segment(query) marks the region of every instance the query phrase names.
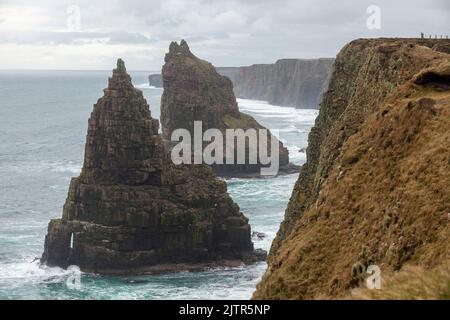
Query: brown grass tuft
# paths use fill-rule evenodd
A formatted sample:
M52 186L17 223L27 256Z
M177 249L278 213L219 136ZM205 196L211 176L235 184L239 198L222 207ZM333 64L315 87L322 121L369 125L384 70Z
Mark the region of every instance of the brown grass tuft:
M366 288L362 289L355 289L351 295L351 299L357 299L364 300L368 299L387 300L450 300L450 263L444 266L430 270L426 270L417 266L408 266L404 268L399 272L392 275L382 280L382 285L380 290L371 290Z

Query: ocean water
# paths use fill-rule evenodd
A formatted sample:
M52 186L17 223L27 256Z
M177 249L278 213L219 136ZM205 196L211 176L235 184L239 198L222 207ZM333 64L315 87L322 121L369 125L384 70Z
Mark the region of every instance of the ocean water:
M52 218L60 217L66 196L70 178L79 174L82 164L87 123L93 105L102 94L102 90L106 87L110 71L0 71L0 299L249 299L266 268L265 262L234 268L223 268L194 273L184 272L162 275L131 277L110 277L83 273L81 277L81 288L71 289L65 284L71 273L59 268L50 268L39 264L38 259L41 255L48 221ZM282 220L297 174L265 179L227 179L229 193L249 218L253 231L263 232L267 235L263 240L254 239L255 247L268 250ZM292 163L302 164L305 160L305 153L300 151L307 146L307 136L317 114L317 110L307 110L273 106L261 101L237 99L241 111L251 114L261 123L271 129L278 129L282 140L289 149ZM145 81L149 72L130 72L136 87L142 90L150 106L153 117L159 118L159 106L162 89L149 87Z

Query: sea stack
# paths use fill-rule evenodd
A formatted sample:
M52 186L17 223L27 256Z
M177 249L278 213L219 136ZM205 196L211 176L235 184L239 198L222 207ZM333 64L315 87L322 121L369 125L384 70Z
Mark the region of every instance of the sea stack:
M170 142L172 133L175 129L187 129L194 137L194 121L201 121L203 133L209 129L219 129L225 137L225 129L258 129L266 129L252 117L239 111L235 96L233 92L233 85L229 78L219 74L211 63L198 58L191 52L187 43L183 39L180 43L172 42L165 57L165 64L162 70L164 92L161 101L161 119L163 138ZM259 160L255 165L247 161L243 164L226 164L225 159L222 164L213 164L212 167L217 174L223 176L237 176L251 174L258 174L263 165ZM289 163L288 150L277 140L279 147L279 164L281 170L286 169ZM269 133L269 142L277 138ZM250 145L246 144L246 156ZM256 151L259 155L261 150Z
M211 169L205 165L175 166L169 159L158 131L159 125L158 120L151 117L149 107L140 90L134 88L123 61L119 59L104 95L95 105L89 120L84 163L80 176L72 179L61 219L52 219L49 224L42 261L48 265L66 267L74 264L86 271L107 274L134 274L194 269L213 264L220 265L238 261L250 262L265 256L254 252L248 221L227 193L226 184L215 177Z

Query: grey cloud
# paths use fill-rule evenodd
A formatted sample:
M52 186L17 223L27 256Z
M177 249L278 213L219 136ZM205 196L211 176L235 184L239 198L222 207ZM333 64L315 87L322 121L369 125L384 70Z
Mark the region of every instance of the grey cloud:
M134 32L85 32L55 31L18 31L14 32L4 31L0 31L0 43L6 43L40 45L60 45L64 44L69 45L78 45L90 43L119 44L133 44L137 45L150 44L154 42L151 38L143 34Z
M170 42L174 40L186 39L195 53L217 65L240 65L272 62L280 58L291 57L302 57L306 58L334 56L345 43L353 39L362 37L399 36L418 36L420 32L441 34L450 31L449 24L450 1L446 0L433 0L425 2L418 0L353 0L343 1L321 0L194 0L134 0L98 1L82 0L74 1L40 0L39 5L55 18L54 25L64 28L66 6L75 3L80 6L81 11L82 31L78 33L48 31L44 32L0 32L0 43L59 44L81 45L96 42L112 45L118 44L143 47L148 46L154 55L147 60L150 65L141 65L145 69L158 69ZM366 8L373 3L382 9L382 30L367 30L365 22L367 18ZM30 0L1 0L9 5L34 3ZM140 50L136 57L136 61L144 61Z

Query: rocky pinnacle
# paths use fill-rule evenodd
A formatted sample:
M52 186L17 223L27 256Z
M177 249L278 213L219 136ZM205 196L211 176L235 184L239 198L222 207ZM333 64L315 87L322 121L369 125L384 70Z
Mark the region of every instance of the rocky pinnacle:
M64 267L77 264L82 270L108 274L130 274L185 270L192 270L211 265L227 265L230 261L249 262L264 258L264 254L254 252L248 221L227 193L225 182L218 180L208 166L174 166L168 157L158 130L158 120L152 118L146 101L141 91L134 88L123 61L119 59L103 95L94 106L89 122L86 143L84 164L80 176L72 179L61 219L52 219L49 223L42 263Z

